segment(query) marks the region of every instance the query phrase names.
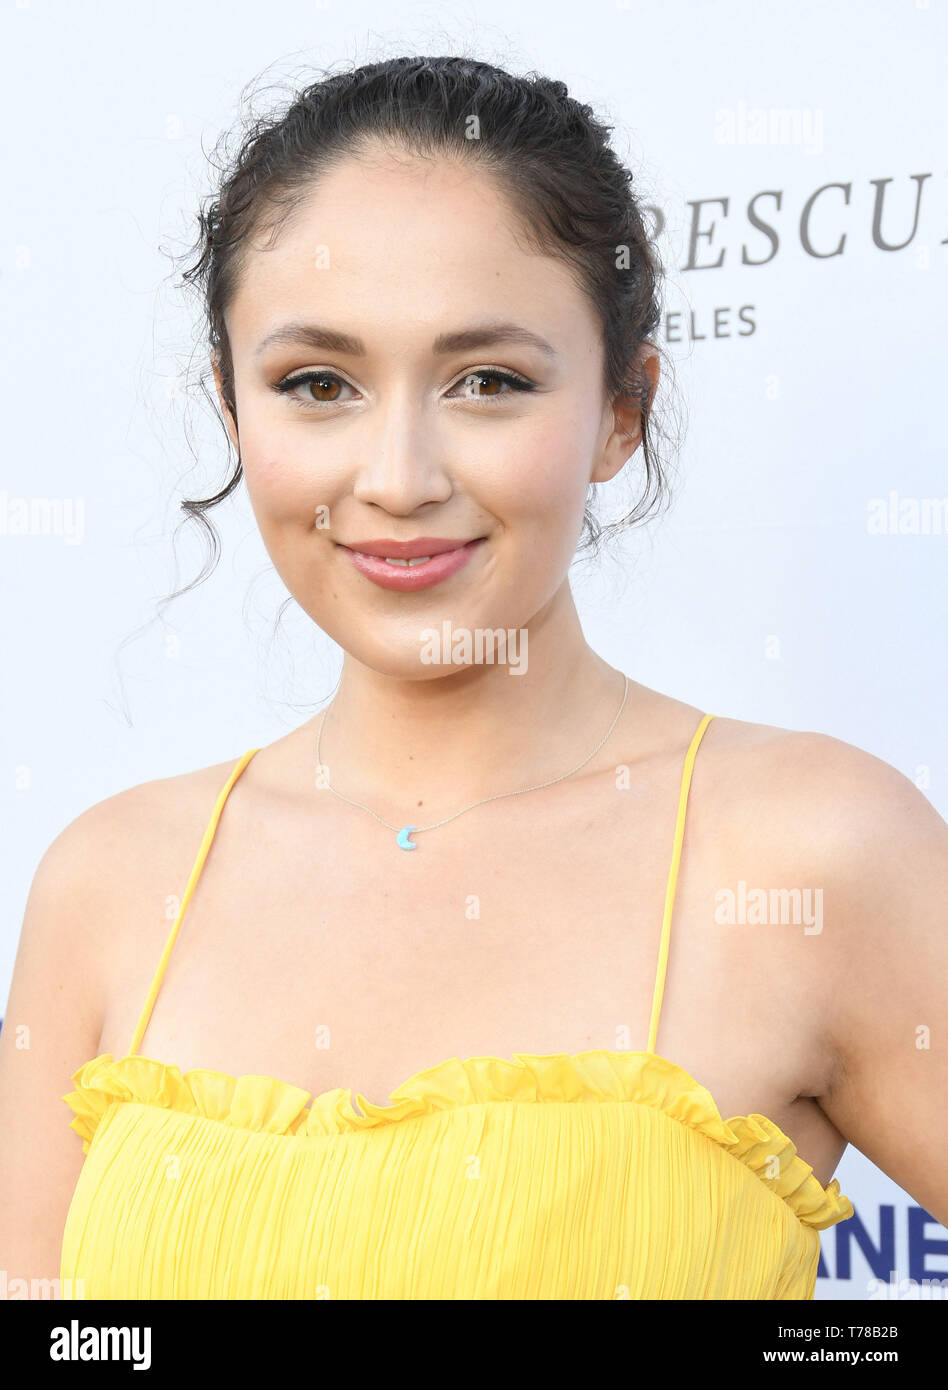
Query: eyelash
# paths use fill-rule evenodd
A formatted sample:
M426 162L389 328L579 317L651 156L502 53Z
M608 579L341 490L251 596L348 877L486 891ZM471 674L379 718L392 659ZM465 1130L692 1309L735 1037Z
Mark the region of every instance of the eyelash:
M283 379L273 386L277 392L287 395L304 410L319 410L342 403L337 401L305 401L292 395L296 387L315 381L333 380L345 385L349 384L332 371L311 369ZM536 389L535 384L517 374L502 369L478 369L466 373L460 378L458 384L462 384L472 377L495 378L506 383L516 392L527 392ZM504 399L511 392L507 391L493 397L471 397L467 398L487 404Z

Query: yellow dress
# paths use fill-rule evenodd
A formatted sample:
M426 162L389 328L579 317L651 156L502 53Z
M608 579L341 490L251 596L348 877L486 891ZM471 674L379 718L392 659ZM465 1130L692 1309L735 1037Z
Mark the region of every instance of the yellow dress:
M340 1087L317 1095L273 1077L181 1069L138 1052L180 925L231 789L257 748L239 758L218 798L126 1056L99 1055L78 1069L66 1100L86 1154L64 1226L60 1278L86 1298L197 1299L812 1299L819 1256L819 1231L853 1216L836 1178L825 1188L776 1124L760 1114L723 1119L710 1093L679 1065L655 1052L690 779L699 742L713 715L705 714L685 756L646 1050L450 1058L414 1075L378 1106Z

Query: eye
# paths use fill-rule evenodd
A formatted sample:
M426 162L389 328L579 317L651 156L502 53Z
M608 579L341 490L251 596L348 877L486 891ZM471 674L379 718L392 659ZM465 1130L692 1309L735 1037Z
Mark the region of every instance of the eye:
M498 369L479 369L465 375L458 385L465 386L470 384L494 381L506 386L510 389L503 391L495 391L485 395L480 393L467 399L485 400L498 400L514 392L534 391L535 385L527 379L514 373Z
M333 405L339 402L339 394L323 397L313 392L331 391L335 388L350 385L336 374L326 369L310 369L287 377L275 384L274 389L279 393L288 395L305 409L313 408L317 409L325 405ZM298 387L306 387L308 400L294 394Z

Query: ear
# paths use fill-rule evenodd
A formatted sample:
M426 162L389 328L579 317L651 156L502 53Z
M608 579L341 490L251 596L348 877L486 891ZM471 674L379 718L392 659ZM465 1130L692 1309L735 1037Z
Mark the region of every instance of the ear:
M613 428L598 456L596 465L590 477L590 482L604 482L614 478L638 447L642 440L642 408L637 398L621 393L611 401ZM657 388L660 372L660 357L657 349L650 344L645 344L639 349L638 364L648 383L648 405L650 409Z
M222 376L218 351L216 348L211 355L212 366L218 398L231 443L238 457L240 453L239 439L236 421L227 404L224 397Z

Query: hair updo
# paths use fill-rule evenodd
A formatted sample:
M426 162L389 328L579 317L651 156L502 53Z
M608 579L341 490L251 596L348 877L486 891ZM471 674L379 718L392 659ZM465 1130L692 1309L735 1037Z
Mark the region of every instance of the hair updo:
M510 202L529 249L564 260L596 310L603 328L605 392L636 401L641 409L644 486L635 507L617 520L601 526L587 503L580 550L598 550L603 538L642 520L661 507L668 494L666 468L656 451L652 387L637 352L647 342L665 358L654 336L662 320L662 271L659 256L644 224L644 206L632 191L633 176L608 143L612 128L596 120L591 107L569 96L565 83L532 73L522 77L469 57L404 56L367 64L323 78L298 91L281 114L256 119L222 169L218 191L207 198L198 215L200 233L182 282L199 293L211 359L219 365L223 398L237 422L232 359L224 317L236 290L251 242L262 234L276 234L323 173L376 139L386 140L427 157L443 154L481 164ZM231 477L214 497L182 501L183 511L204 526L214 555L194 584L208 576L219 554L219 540L205 513L235 490L243 474L239 454Z

